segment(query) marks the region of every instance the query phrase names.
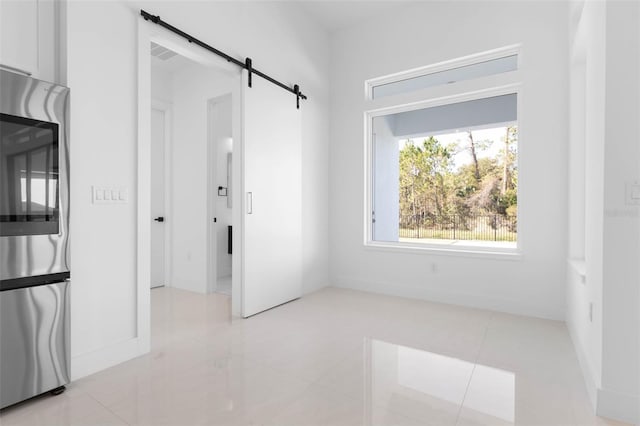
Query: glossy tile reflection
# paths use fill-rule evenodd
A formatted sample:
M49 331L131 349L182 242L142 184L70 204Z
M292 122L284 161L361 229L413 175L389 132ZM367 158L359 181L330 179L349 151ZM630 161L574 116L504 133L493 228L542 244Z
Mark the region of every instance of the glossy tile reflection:
M230 319L230 299L222 294L201 295L168 288L152 290L152 353L74 382L63 396L39 398L0 412L2 426L21 425L295 425L601 425L618 423L593 416L570 340L563 323L330 288L246 320Z
M375 340L367 342L370 347L371 359L367 382L371 384L373 403L381 405L403 405L408 409L410 405L423 406L422 411L421 420L428 422L435 417L442 423L454 424L462 407L513 424L515 417L515 373L479 365L459 359L431 352ZM435 412L428 407L435 407Z
M463 403L465 409L474 411L500 420L512 424L515 420L515 407L516 377L514 373L498 369L476 364Z

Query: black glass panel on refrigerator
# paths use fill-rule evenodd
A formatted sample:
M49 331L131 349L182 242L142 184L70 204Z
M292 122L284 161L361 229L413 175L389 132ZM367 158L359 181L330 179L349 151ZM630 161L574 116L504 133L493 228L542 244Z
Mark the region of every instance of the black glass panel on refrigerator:
M59 234L59 195L58 144L58 124L4 114L0 114L0 236Z

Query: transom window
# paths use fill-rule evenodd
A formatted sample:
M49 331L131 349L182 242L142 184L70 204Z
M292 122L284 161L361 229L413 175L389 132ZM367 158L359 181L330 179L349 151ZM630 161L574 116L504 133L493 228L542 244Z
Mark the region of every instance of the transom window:
M386 83L382 82L372 85L372 89L371 98L376 99L382 97L394 95L445 84L451 84L457 82L513 71L517 69L517 54L460 66L440 71L436 71L417 76Z

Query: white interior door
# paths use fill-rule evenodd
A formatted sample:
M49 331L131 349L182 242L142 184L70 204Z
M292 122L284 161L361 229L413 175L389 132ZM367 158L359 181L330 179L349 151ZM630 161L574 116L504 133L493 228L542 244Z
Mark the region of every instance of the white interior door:
M244 197L243 202L244 230L243 234L242 315L247 317L300 297L302 292L301 277L302 262L301 253L301 121L300 110L296 109L295 96L257 76L253 76L252 88L247 88L247 71L243 70L243 170Z
M151 114L151 212L153 221L151 227L151 288L157 287L165 285L165 219L164 215L165 197L165 160L164 156L165 148L165 112L152 107Z

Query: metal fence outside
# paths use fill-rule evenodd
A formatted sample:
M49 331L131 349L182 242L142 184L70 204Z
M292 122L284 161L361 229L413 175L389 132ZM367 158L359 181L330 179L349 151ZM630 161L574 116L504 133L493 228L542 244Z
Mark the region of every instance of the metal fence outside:
M517 241L517 216L512 216L495 214L493 215L400 215L399 236L403 238L434 239L467 240L492 241Z

